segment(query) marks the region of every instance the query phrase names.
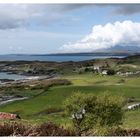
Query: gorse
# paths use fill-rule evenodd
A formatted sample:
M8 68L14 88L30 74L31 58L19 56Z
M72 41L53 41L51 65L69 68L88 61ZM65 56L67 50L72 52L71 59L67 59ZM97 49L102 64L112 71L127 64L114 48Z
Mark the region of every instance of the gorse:
M98 126L105 127L103 126L111 127L120 125L122 123L123 115L124 113L123 108L125 101L126 100L122 97L118 96L113 96L108 93L106 93L102 95L97 96L92 94L85 94L78 92L80 93L76 93L69 98L64 102L65 106L65 110L66 112L71 118L76 129L78 134L81 135L82 132L85 132L90 130Z

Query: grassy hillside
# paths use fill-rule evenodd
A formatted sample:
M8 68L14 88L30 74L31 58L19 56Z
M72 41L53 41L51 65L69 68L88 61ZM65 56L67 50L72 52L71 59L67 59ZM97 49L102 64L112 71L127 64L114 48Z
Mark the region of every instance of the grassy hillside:
M73 85L55 86L50 88L46 91L37 90L36 89L36 94L40 92L43 92L39 96L31 97L30 99L22 101L17 101L0 107L0 111L15 113L18 113L23 119L27 120L32 123L38 123L47 121L51 121L67 126L70 124L71 119L65 116L64 113L63 108L63 104L64 100L75 92L81 91L83 93L102 94L107 91L108 91L113 95L120 95L126 97L126 99L132 97L136 99L138 101L140 101L140 77L130 77L108 76L104 76L88 73L84 74L80 74L68 75L61 77L71 81ZM123 126L129 128L140 128L140 109L135 111L130 111L125 113L124 124ZM31 94L32 96L35 91L35 90L28 90L24 93L22 90L20 94Z

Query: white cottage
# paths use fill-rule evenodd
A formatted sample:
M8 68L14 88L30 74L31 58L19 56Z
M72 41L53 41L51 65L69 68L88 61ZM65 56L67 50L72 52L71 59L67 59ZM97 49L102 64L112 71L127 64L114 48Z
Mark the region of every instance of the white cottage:
M103 70L102 73L103 75L107 75L107 70Z

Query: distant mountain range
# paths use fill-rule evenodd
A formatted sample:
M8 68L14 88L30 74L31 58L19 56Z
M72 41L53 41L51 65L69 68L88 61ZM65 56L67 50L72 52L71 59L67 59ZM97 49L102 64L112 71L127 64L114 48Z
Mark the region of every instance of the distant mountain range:
M92 55L96 56L97 55L102 55L100 56L105 55L131 55L140 54L140 47L134 46L126 46L128 47L124 46L117 46L109 48L106 49L102 49L91 52L86 52L72 53L62 53L48 54L43 54L46 55Z
M94 51L90 52L80 52L76 53L78 52L74 53L54 53L46 54L48 53L44 54L5 54L4 57L5 55L9 56L7 55L14 56L92 56L90 55L99 56L107 56L105 55L112 56L128 55L135 55L140 54L140 47L134 46L114 46L116 47L112 47L110 48L97 50L93 52Z
M128 47L124 46L113 46L115 47L110 47L112 48L98 50L98 52L112 52L110 53L114 52L127 53L140 53L140 47L134 46L126 46Z

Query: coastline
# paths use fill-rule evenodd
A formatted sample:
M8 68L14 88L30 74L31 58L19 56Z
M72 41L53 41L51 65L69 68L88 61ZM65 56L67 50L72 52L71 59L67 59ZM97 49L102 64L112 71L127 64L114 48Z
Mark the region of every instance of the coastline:
M116 64L128 61L131 59L139 59L140 55L134 55L130 56L121 58L112 58L94 59L79 61L78 62L74 61L59 62L53 61L24 61L0 61L0 71L1 73L5 73L8 75L6 76L11 76L15 74L15 76L21 76L21 79L12 79L1 78L3 82L1 82L1 84L8 83L25 82L31 80L37 80L48 79L56 77L59 75L67 73L70 73L74 71L82 66L96 66L96 65L105 67L109 67L111 66L110 61L112 64L112 62ZM22 77L23 75L23 79Z

